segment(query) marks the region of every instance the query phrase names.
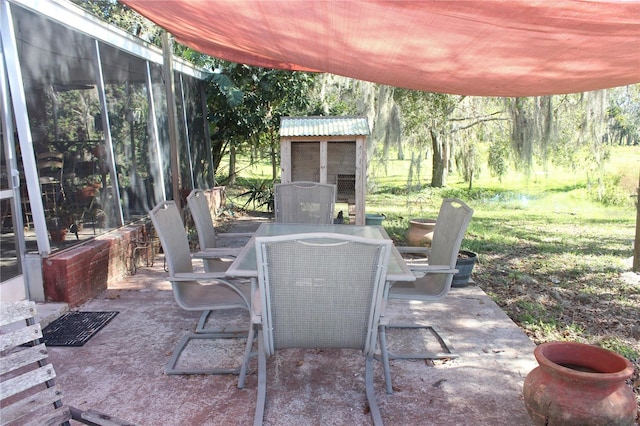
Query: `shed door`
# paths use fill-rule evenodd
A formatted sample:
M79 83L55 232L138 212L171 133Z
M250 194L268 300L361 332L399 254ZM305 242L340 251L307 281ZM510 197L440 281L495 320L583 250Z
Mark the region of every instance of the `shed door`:
M307 181L320 182L320 142L291 142L291 181Z

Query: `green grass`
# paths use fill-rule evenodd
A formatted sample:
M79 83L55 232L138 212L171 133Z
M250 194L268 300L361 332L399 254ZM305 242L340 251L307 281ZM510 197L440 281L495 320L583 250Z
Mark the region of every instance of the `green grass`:
M586 173L581 170L553 169L549 172L534 170L529 179L514 172L500 181L483 172L471 188L455 173L448 177L447 188L429 188L430 168L425 165L419 190L408 190L407 180L409 165L407 161L391 160L385 166L375 161L370 165L366 203L366 213L383 213L386 217L383 224L396 243L404 246L410 218L436 218L442 197L459 197L476 210L462 245L463 249L478 253L479 261L473 274L475 280L534 341L569 340L598 344L634 360L640 359L639 330L633 328L640 316L640 286L623 281L623 273L629 272L635 234L636 211L632 196L636 194L640 164L640 147L614 148L606 169L608 176L619 176L615 189L621 201L616 205L606 205L594 201ZM247 201L236 196L258 182L271 179L269 163L248 167L246 163L241 177L242 187L228 189L229 201L241 207ZM347 207L338 205L337 210Z

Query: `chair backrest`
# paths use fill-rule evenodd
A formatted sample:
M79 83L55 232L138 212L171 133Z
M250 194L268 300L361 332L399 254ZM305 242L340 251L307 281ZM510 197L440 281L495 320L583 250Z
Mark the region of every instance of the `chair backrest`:
M70 408L61 404L62 392L52 381L57 376L52 366L48 361L47 351L44 343L40 342L42 335L40 324L35 322L36 307L34 302L21 301L19 302L0 302L0 327L4 327L0 335L0 374L3 378L0 388L1 400L0 418L3 425L13 422L20 424L60 424L72 418Z
M451 269L455 268L460 247L468 226L473 214L473 210L461 200L453 198L448 198L443 200L435 225L429 258L429 265L448 265ZM438 295L446 295L450 289L453 278L453 274L428 274L425 281L417 279L415 284L417 288L426 282L424 290L435 296Z
M208 248L216 248L216 234L211 215L208 202L205 193L202 189L193 189L187 198L187 203L196 227L201 251Z
M375 349L388 263L392 245L392 240L371 239L332 233L313 233L270 237L255 237L261 303L262 325L265 351L271 356L279 348L327 348L360 349L367 355L372 355Z
M172 276L178 273L193 272L193 268L187 234L179 211L174 201L162 201L155 206L150 212L150 217L157 233L164 251L167 268Z
M274 185L274 197L275 219L276 223L299 223L322 224L332 224L336 194L336 185L304 181L284 183Z
M461 200L453 198L448 198L443 200L436 222L431 247L431 253L429 259L430 264L447 265L455 267L458 253L463 239L473 214L473 210Z
M57 152L46 152L37 154L37 165L39 173L40 183L57 183L61 182L64 162L64 154Z

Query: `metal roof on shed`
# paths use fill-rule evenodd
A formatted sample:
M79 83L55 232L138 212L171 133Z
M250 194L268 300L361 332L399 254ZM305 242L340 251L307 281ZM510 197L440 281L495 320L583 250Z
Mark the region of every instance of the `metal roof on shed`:
M370 131L367 118L359 116L314 116L310 117L282 117L280 127L280 137L309 136L344 136L369 135Z

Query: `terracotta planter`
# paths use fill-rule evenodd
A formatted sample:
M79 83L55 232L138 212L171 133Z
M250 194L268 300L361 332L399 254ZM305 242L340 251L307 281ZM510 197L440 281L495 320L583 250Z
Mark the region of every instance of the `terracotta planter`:
M51 239L52 242L62 242L66 240L66 234L68 233L68 229L64 228L60 229L48 229Z
M97 186L85 186L77 191L76 194L76 199L80 202L87 202L97 195L99 190Z
M523 388L524 401L528 412L536 425L633 425L636 417L636 402L632 390L624 383L633 373L633 367L627 359L613 352L594 346L572 342L552 342L539 345L533 352L539 365L526 377Z
M418 247L422 246L430 248L433 237L433 233L435 228L436 220L428 219L411 219L409 222L409 229L407 235L407 244L410 246Z

